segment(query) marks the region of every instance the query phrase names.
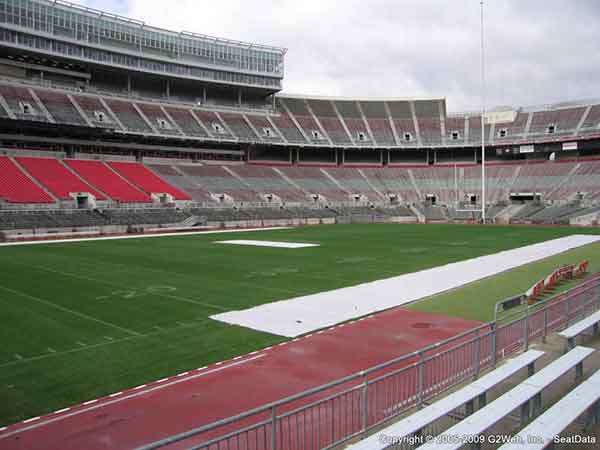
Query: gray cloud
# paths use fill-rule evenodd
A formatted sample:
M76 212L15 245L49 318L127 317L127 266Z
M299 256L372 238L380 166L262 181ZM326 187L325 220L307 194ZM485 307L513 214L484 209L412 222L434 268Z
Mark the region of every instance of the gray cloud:
M312 95L328 95L358 97L412 97L447 96L449 111L479 108L480 82L479 22L480 6L477 0L278 0L221 0L217 3L195 0L179 0L170 3L163 0L94 0L86 2L96 8L112 10L163 28L191 31L223 37L288 47L284 92ZM600 53L595 32L600 15L600 2L593 0L487 0L485 6L486 21L487 105L529 105L596 97L600 94Z

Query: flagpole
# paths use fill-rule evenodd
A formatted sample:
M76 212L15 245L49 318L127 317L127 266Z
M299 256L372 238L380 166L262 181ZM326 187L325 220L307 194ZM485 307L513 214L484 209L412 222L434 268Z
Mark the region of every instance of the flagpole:
M481 61L481 152L482 156L481 163L482 161L481 170L481 187L482 185L481 194L481 205L482 221L485 225L486 219L486 200L485 177L485 115L486 111L485 80L484 40L484 1L480 0L481 14Z

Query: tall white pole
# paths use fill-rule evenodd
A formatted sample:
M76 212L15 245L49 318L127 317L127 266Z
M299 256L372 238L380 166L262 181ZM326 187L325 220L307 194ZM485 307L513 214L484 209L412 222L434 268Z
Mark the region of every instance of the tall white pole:
M482 187L481 194L481 203L482 221L485 225L486 217L486 201L485 178L485 124L486 102L485 89L486 91L484 48L484 1L480 0L481 12L481 148L482 158L481 183Z

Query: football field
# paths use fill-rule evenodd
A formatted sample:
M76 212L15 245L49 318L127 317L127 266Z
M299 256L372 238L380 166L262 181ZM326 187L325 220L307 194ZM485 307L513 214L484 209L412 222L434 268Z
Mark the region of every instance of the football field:
M272 345L286 338L214 321L212 315L282 300L365 283L574 234L600 234L600 230L588 229L454 225L339 225L268 231L87 242L0 247L0 304L2 309L0 324L0 426L42 414ZM600 244L591 244L433 297L410 306L416 309L477 320L490 320L494 302L523 291L559 265L589 259L592 272L600 270ZM311 247L295 248L219 244L225 238L315 244Z

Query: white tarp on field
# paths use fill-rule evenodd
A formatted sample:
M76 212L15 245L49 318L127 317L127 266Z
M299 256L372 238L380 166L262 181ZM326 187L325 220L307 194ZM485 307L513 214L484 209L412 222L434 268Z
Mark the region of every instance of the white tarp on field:
M270 303L240 311L232 311L211 316L213 319L283 336L294 337L349 320L410 302L439 293L533 262L588 244L600 241L600 236L573 235L571 236L453 263L421 271L341 289Z
M258 240L243 240L238 240L217 241L214 243L226 244L241 245L254 246L267 247L282 248L293 249L311 247L318 247L319 244L302 243L286 242L268 241Z

